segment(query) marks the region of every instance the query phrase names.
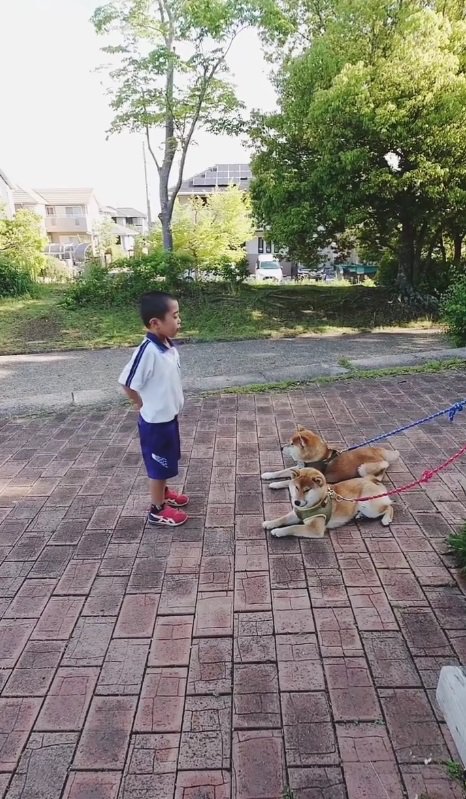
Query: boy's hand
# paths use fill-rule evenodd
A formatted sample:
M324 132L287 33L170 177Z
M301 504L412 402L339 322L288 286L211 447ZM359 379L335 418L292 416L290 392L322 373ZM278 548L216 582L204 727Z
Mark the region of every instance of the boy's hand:
M142 407L143 403L141 398L139 394L134 390L123 385L123 390L132 404L134 409L139 412Z

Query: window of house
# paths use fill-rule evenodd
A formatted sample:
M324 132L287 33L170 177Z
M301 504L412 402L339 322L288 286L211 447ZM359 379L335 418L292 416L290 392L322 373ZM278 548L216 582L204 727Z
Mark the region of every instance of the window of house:
M267 254L271 254L272 252L272 242L268 241L266 241L266 252Z
M55 208L52 206L46 206L46 215L49 216L54 216L55 214Z
M65 208L65 215L68 216L80 216L84 214L82 206L68 206L66 207Z
M263 254L264 252L264 241L263 237L258 237L258 252L259 254Z

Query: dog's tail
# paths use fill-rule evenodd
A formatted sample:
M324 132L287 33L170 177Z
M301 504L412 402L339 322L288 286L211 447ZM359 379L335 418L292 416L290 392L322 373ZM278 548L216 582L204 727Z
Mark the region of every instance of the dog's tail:
M400 455L399 451L395 450L383 449L383 456L388 463L391 464L395 463L398 459L399 459Z

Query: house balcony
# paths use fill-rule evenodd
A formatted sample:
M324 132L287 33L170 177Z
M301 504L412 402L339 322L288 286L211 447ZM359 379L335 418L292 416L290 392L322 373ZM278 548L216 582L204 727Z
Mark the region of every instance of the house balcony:
M90 218L85 215L75 216L69 216L65 215L61 216L55 215L51 215L45 217L46 233L70 234L77 233L83 233L92 234L92 226Z

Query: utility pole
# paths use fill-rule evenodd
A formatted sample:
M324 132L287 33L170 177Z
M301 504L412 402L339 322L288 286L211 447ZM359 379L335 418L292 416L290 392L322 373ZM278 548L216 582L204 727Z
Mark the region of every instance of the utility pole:
M143 156L144 174L145 186L146 198L147 218L149 232L152 227L152 222L150 200L148 182L147 170L146 151L145 142L143 139L142 144Z

